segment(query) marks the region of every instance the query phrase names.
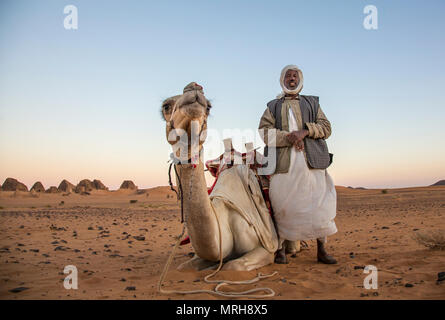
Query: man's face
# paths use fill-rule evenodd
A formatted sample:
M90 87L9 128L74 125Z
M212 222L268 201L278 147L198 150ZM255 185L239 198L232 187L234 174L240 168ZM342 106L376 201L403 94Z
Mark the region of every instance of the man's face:
M288 70L285 75L284 81L284 85L290 90L293 90L297 88L299 82L299 78L298 73L296 70Z

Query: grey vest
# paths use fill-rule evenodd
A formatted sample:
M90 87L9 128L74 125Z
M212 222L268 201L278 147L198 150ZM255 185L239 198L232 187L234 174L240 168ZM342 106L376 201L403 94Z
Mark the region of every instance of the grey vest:
M329 167L333 159L333 154L329 152L325 139L315 139L308 137L304 137L304 144L308 166L314 169L325 169ZM299 95L301 101L299 101L304 129L307 129L305 122L316 122L317 115L319 108L319 97L311 96ZM283 98L270 101L267 105L275 120L275 128L281 130L282 130L282 126L281 111L284 100L284 96ZM267 156L268 151L266 146L265 151L265 155ZM279 150L277 150L277 158Z

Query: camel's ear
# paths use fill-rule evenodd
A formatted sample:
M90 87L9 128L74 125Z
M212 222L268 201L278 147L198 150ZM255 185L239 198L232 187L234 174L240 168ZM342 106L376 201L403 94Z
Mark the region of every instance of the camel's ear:
M161 118L165 121L167 121L164 111L164 109L162 105L160 109L159 108Z

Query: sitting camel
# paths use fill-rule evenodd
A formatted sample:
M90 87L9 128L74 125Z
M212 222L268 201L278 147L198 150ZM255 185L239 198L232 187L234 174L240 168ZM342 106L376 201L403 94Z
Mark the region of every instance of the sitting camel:
M204 172L204 165L200 156L194 158L191 143L187 143L187 161L177 163L175 168L178 176L178 183L182 192L184 220L195 254L192 259L181 264L178 270L199 270L216 267L220 259L220 239L222 247L223 270L240 270L249 271L273 263L274 259L274 254L278 246L278 241L274 226L261 193L260 187L253 171L244 164L235 165L221 172L211 194L208 195ZM161 112L166 124L167 140L174 146L177 138L181 141L192 141L191 137L194 133L204 137L207 126L207 118L211 109L211 104L205 97L201 86L193 82L184 88L183 94L166 99L163 103ZM199 139L197 146L197 153L201 155L203 139ZM180 156L180 149L172 152L177 161ZM178 137L172 140L171 136Z

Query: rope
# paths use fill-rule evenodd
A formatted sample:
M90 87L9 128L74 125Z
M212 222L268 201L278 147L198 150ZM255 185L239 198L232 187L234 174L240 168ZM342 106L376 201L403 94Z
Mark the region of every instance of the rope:
M180 177L177 172L176 165L174 165L174 167L175 173L178 178L179 189L180 193L181 209L181 223L184 223L184 219L183 204L183 193L182 184L180 178Z
M173 161L172 163L170 163L168 171L169 181L170 189L176 193L177 197L178 201L179 199L179 195L177 191L173 186L173 184L171 178L171 169L173 165Z
M258 273L254 279L236 281L226 280L208 280L217 274L221 269L223 264L222 249L222 236L220 223L217 215L212 203L210 202L214 214L217 221L219 236L219 264L217 269L212 273L203 278L206 283L217 284L213 290L209 290L203 289L183 291L173 290L166 290L162 288L162 284L170 266L175 252L181 240L185 233L185 224L183 224L183 228L181 234L177 237L175 245L162 271L158 284L158 292L164 294L188 294L207 293L227 297L242 297L259 299L260 298L267 298L275 296L275 292L270 288L266 287L256 288L239 292L229 292L221 291L220 288L229 284L251 284L259 281L262 279L270 278L278 273L277 270L270 274L266 274ZM181 213L183 209L183 194L181 189ZM175 173L177 174L180 186L181 187L180 177L178 175L176 171L176 165L175 168ZM253 294L254 292L267 292L264 294Z

